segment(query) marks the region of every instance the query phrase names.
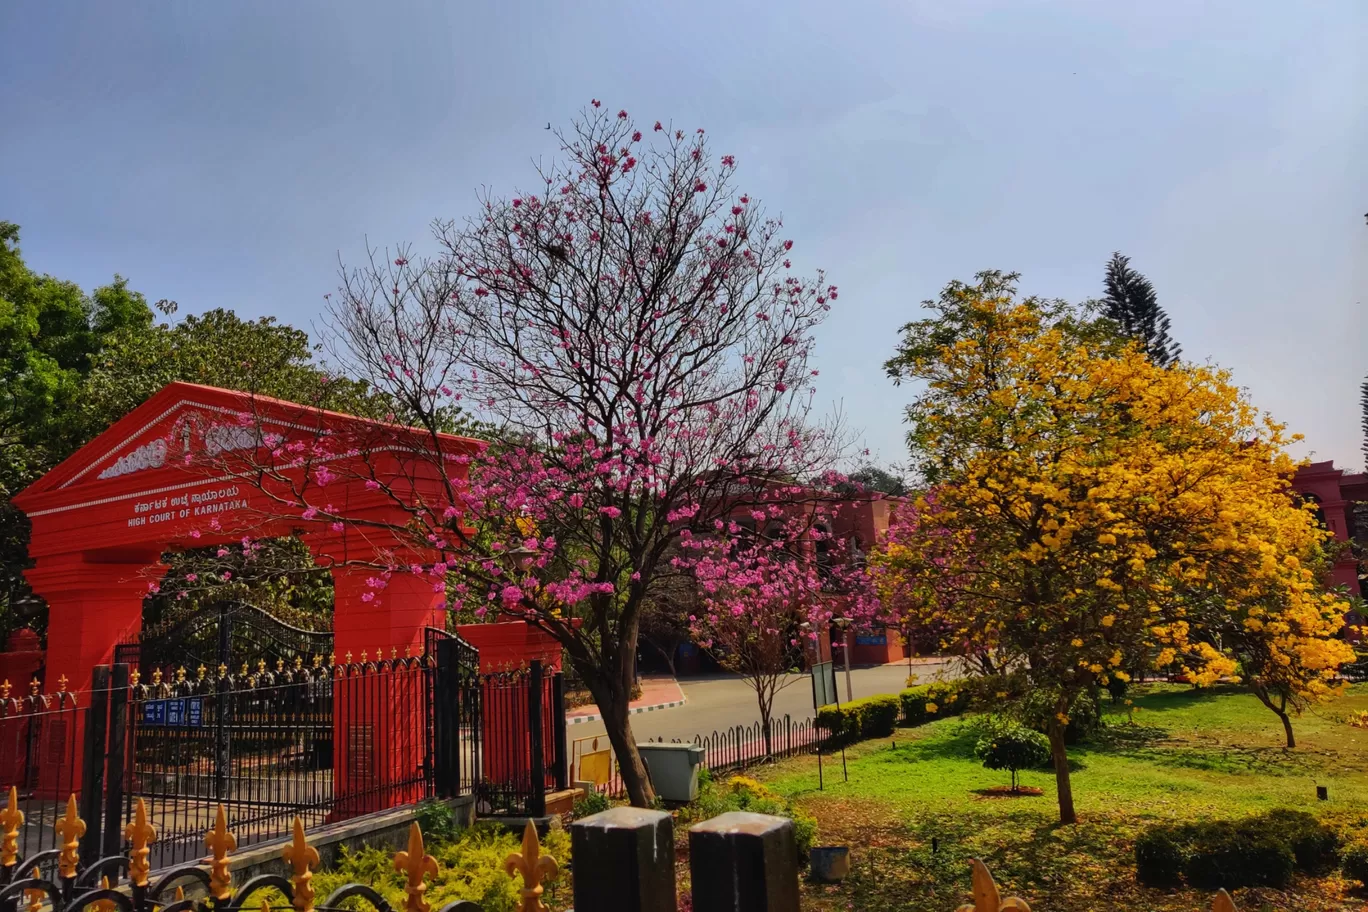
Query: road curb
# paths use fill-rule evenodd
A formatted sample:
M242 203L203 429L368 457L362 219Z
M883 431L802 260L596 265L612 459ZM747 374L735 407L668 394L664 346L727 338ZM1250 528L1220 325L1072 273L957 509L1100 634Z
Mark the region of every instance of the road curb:
M634 707L629 710L629 715L634 715L683 706L687 703L686 697L681 699L647 706ZM567 717L567 724L572 725L590 722L601 721L602 717L600 713L594 713L587 715Z

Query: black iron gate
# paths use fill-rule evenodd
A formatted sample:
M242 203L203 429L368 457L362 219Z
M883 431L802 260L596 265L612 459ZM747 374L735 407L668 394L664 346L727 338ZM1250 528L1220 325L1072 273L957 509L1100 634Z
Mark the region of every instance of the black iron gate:
M332 665L333 632L306 630L287 624L260 608L242 601L225 600L209 604L185 616L175 617L141 634L138 640L117 644L113 663L130 665L148 678L156 668L168 675L183 667L193 671L202 666L212 672L221 667L244 674L261 663L270 668L293 666L297 660L310 665L315 658Z

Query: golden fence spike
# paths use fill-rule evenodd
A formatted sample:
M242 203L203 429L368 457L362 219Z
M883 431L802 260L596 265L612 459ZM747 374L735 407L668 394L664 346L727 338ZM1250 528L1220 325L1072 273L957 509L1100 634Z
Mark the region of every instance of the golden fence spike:
M229 871L228 854L237 849L237 839L227 828L226 812L224 805L220 803L217 808L214 828L206 835L206 845L213 857L210 862L210 897L223 903L227 902L231 897L231 875Z
M1018 897L1001 898L1000 893L986 865L978 859L972 859L972 888L974 903L960 906L957 912L1005 912L1005 910L1018 910L1018 912L1030 912L1028 903Z
M17 840L19 831L25 820L25 814L18 809L17 787L11 786L8 793L6 807L0 811L0 866L8 868L17 864L18 852Z
M112 900L104 899L92 903L90 907L95 912L113 912L117 908L115 904ZM101 881L100 888L106 890L110 888L109 880L107 876L102 876Z
M148 886L150 869L149 858L150 853L149 844L156 840L156 830L148 821L144 798L138 797L134 803L135 820L125 828L125 836L131 841L131 848L128 855L129 861L129 880L134 886Z
M202 662L197 669L197 680L202 681L206 678L208 670L206 666Z
M558 874L558 864L552 856L542 854L537 831L532 822L528 821L523 834L521 852L511 853L504 862L505 871L511 876L516 872L521 875L522 881L520 912L544 912L547 908L541 901L543 890L542 882L555 879Z
M0 700L7 700L12 689L12 685L6 678L0 685Z
M69 680L64 674L58 677L58 693L66 693Z
M1230 894L1224 889L1220 889L1213 900L1212 912L1238 912Z
M183 664L176 669L176 683L182 683L186 680L187 674L187 670Z
M360 659L363 664L368 661L368 651L364 649L360 652ZM350 661L350 652L348 655Z
M140 682L141 674L139 670L133 669L130 673L130 678L129 682L131 687L137 687Z
M311 866L320 864L320 856L317 850L306 842L303 820L297 816L293 819L292 832L292 841L282 849L282 859L292 866L293 908L301 912L310 912L314 909L315 891L311 884L312 875Z
M62 843L58 864L59 874L62 878L71 879L77 876L79 864L78 840L86 833L86 823L78 816L77 799L74 793L69 798L64 816L56 821L54 828Z
M46 892L42 889L26 889L23 891L26 904L26 912L40 912L47 897ZM31 872L31 878L36 881L40 879L40 873L39 869L36 865Z
M432 856L426 854L421 829L415 820L410 827L407 849L396 853L393 864L396 870L405 874L407 878L405 889L405 912L430 912L430 905L422 899L427 888L423 878L430 875L435 878L439 872L438 864Z

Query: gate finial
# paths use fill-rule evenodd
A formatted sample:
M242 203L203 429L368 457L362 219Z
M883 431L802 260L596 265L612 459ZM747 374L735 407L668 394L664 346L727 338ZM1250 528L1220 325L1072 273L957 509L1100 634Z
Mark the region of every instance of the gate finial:
M310 866L320 864L320 857L318 851L307 843L302 818L295 816L292 827L292 842L282 850L282 859L292 866L293 906L299 912L314 912L315 891L310 882L313 876Z
M79 862L78 840L86 833L86 824L78 815L76 795L72 794L69 798L64 816L55 822L54 829L62 841L58 864L59 873L62 878L71 879L77 877Z
M132 847L129 852L129 878L132 885L144 887L148 885L150 868L149 859L150 850L148 845L156 840L156 829L148 822L144 798L138 797L135 803L135 820L125 828L125 836L130 840Z
M1026 902L1018 897L1001 898L999 891L986 865L978 859L972 859L972 886L975 903L960 906L958 912L1005 912L1005 910L1020 910L1020 912L1031 912Z
M217 808L216 818L214 828L206 837L206 846L213 855L210 865L210 894L213 899L225 902L231 898L231 875L228 868L228 854L237 849L237 841L234 835L228 831L224 805L220 803Z
M431 906L422 899L427 887L424 881L425 874L435 878L439 872L438 864L432 856L426 854L421 829L416 821L411 824L407 849L396 854L394 860L394 869L407 874L405 912L430 912Z
M557 878L558 866L556 860L548 855L542 855L536 827L529 820L524 830L521 852L511 853L506 859L504 865L506 871L510 876L516 871L521 875L523 883L521 891L521 912L546 912L547 908L541 901L543 890L542 881Z
M11 785L7 798L7 804L4 810L0 811L0 865L7 868L12 867L17 863L18 851L17 841L19 829L23 826L25 815L18 808L17 787Z

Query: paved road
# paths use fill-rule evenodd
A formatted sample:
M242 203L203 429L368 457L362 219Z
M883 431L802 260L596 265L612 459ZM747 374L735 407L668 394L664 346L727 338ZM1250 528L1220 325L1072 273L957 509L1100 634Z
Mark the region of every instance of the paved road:
M731 675L679 679L688 703L681 707L633 715L631 719L634 734L638 741L663 737L689 740L696 734L704 734L738 725L751 725L759 720L759 712L754 691L741 679ZM908 672L907 662L888 665L853 669L850 674L854 698L899 692L904 687ZM813 713L811 684L808 675L792 675L775 699L774 718L782 718L786 713L796 720L812 718ZM913 669L924 682L938 674L953 675L951 660L914 659ZM604 734L602 723L596 721L569 726L568 737L572 740ZM847 698L844 671L837 670L837 684L842 702Z

